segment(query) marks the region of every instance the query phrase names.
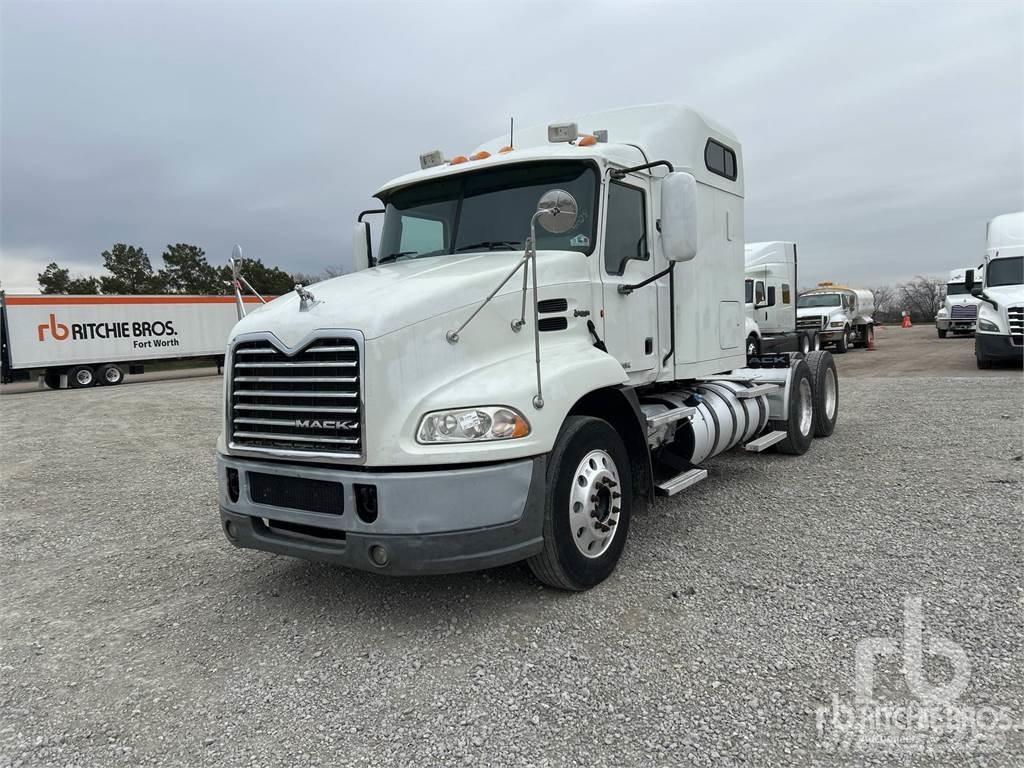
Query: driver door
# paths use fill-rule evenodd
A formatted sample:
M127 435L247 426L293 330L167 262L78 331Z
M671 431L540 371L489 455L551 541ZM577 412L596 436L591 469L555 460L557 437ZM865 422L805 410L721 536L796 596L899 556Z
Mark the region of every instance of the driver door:
M621 181L609 180L604 213L604 237L601 268L603 287L604 321L604 340L610 354L614 356L631 376L656 369L658 357L658 287L653 283L625 294L619 292L620 287L640 283L654 274L649 181L640 176L631 176Z

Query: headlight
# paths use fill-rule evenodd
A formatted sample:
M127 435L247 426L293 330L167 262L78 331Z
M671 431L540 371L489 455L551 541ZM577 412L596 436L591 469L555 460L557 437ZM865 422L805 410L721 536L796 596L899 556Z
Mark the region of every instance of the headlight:
M841 320L839 321L832 321L830 324L831 327L835 328L839 327L843 327L845 324L845 322Z
M989 332L999 332L999 328L996 324L991 322L987 320L982 319L978 321L978 326L979 330Z
M513 439L527 436L530 432L530 425L523 415L514 409L502 406L480 406L482 407L449 410L432 412L423 417L417 432L417 441L422 444L451 443Z

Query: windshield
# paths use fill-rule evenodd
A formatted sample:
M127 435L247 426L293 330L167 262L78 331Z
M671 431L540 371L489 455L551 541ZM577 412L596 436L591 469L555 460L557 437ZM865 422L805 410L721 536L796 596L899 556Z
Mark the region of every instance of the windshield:
M570 161L529 163L500 167L419 184L397 191L385 199L386 205L378 263L405 258L419 258L459 252L522 250L529 232L529 224L542 194L553 188L565 189L575 197L579 211L575 226L563 234L550 234L537 226L537 249L569 250L590 254L594 249L597 196L597 171L591 163Z
M990 287L1024 284L1024 256L991 259L986 266L986 273L985 286Z
M839 294L813 294L799 297L797 306L798 308L819 307L837 307L842 305Z
M951 296L956 295L969 294L972 292L967 289L965 283L947 283L947 295Z

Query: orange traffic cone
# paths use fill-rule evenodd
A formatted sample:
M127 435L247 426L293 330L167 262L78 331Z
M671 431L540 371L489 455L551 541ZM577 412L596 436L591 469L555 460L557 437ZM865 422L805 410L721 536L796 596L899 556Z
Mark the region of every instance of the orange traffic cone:
M904 311L903 314L902 324L901 328L912 328L912 325L910 317L909 312Z

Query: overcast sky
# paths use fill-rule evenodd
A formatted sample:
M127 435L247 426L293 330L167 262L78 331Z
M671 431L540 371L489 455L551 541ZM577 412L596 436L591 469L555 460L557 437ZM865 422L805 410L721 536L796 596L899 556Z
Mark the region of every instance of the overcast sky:
M156 264L167 242L197 243L219 264L239 241L247 254L293 271L348 266L352 220L385 180L418 167L418 153L439 147L451 157L504 132L511 114L522 124L548 123L599 109L661 101L689 102L727 126L741 138L746 161L746 240L794 239L800 246L803 285L826 278L870 286L974 263L982 253L985 220L1024 207L1024 3L654 3L504 2L496 4L280 3L9 3L0 9L0 278L8 291L36 291L35 274L53 259L78 271L100 272L100 252L118 240L143 245Z

